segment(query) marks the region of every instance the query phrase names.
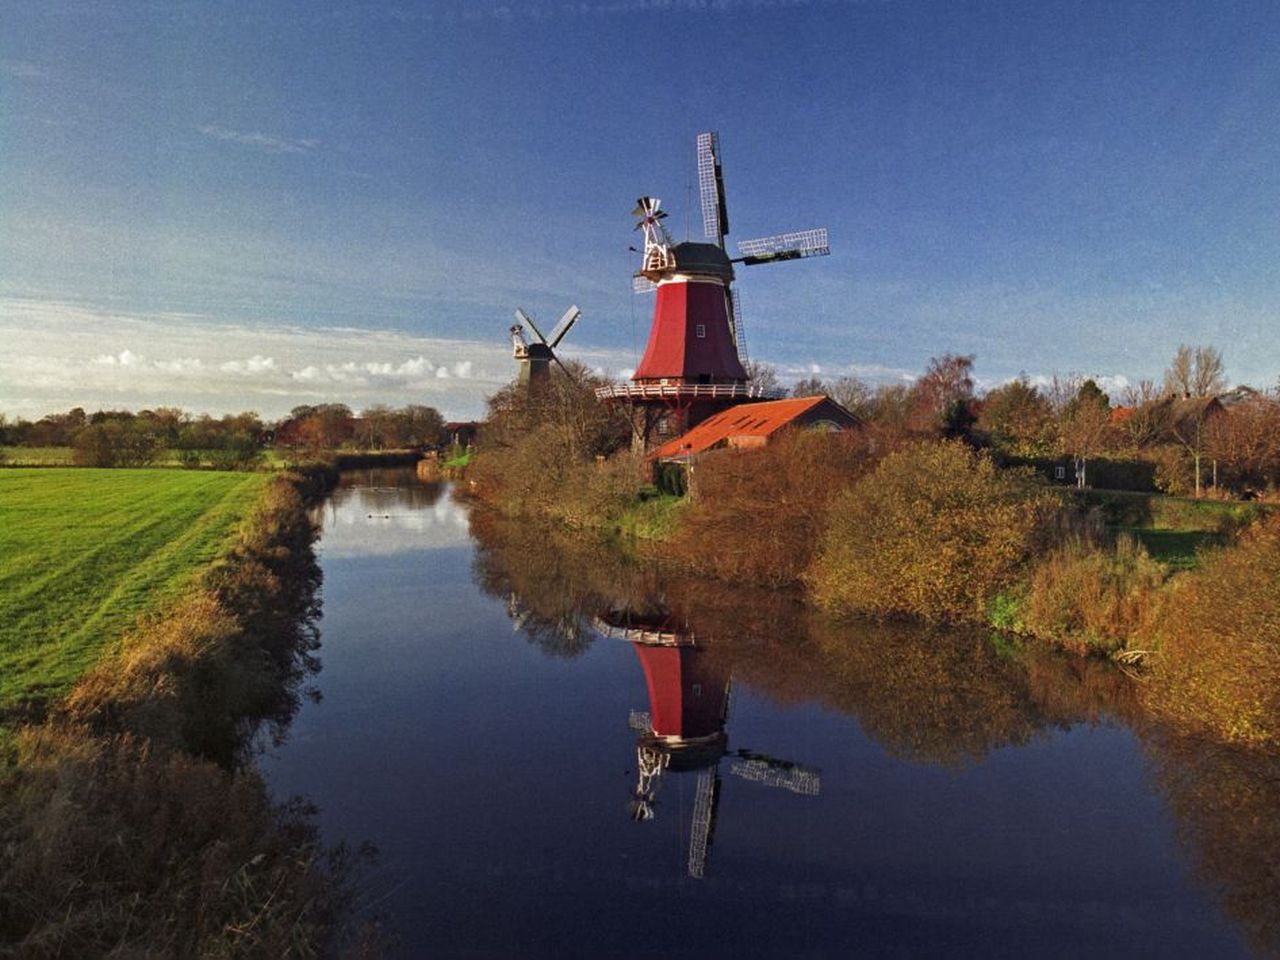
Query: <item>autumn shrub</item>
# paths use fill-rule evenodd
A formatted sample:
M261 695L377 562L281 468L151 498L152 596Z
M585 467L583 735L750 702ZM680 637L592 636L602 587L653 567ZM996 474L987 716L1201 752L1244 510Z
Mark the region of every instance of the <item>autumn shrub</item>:
M1280 744L1280 518L1269 518L1246 531L1238 545L1205 555L1197 569L1179 577L1164 594L1149 635L1156 654L1153 682L1147 686L1150 705L1182 730L1215 739L1276 749Z
M832 433L796 430L783 433L767 446L752 450L722 450L697 460L689 484L691 502L683 509L677 532L661 549L666 560L715 577L773 585L796 583L810 563L825 526L829 503L873 467L877 452L868 435L857 433Z
M597 401L592 389L605 383L580 365L569 363L567 369L555 368L545 382L534 388L513 382L488 400L488 416L467 472L468 487L475 495L510 515L553 514L559 504L582 493L585 466L595 466L598 456L607 458L625 448L631 439L625 417Z
M1150 613L1154 592L1164 583L1169 569L1149 557L1145 549L1133 538L1122 534L1113 545L1096 545L1077 539L1069 540L1036 564L1018 612L1018 629L1077 651L1109 652L1123 648L1141 632Z
M838 612L859 612L876 616L911 615L934 620L985 620L990 599L1017 580L1029 558L1044 550L1060 508L1059 500L1026 470L1000 470L990 458L957 441L919 443L886 456L869 475L834 499L820 549L805 578L815 601Z
M1154 484L1160 492L1175 496L1191 496L1195 490L1195 473L1194 460L1184 447L1172 444L1163 444L1151 448L1143 452L1143 456L1155 464Z

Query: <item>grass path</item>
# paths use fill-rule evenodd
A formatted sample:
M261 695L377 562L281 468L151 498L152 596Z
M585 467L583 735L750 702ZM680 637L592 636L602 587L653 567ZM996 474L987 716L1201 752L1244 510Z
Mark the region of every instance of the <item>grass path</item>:
M220 552L268 479L264 475L162 470L19 469L0 470L0 710L20 700L60 694L100 658L140 616L159 608Z

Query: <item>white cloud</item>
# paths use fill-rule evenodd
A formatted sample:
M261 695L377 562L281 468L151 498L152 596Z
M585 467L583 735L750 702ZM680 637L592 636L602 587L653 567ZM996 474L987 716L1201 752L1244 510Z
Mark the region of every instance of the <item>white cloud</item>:
M436 366L430 361L420 355L414 359L403 362L397 369L397 373L403 376L421 376L433 372Z
M276 361L271 357L266 357L256 354L244 361L236 360L226 361L220 365L220 369L225 372L240 374L251 375L277 372Z
M196 128L199 133L213 140L232 143L257 149L270 154L305 154L311 152L320 143L316 139L297 139L273 136L256 132L248 133L231 129L213 124L205 124Z
M0 298L0 343L19 346L0 353L0 412L31 417L77 405L90 409L174 405L196 412L218 413L252 409L267 417L277 417L300 403L343 402L357 409L377 404L427 403L452 419L473 419L483 414L485 397L510 381L515 371L504 329L485 341L421 337L394 330L233 325L180 314L125 315L58 302ZM565 351L595 367L619 370L628 354L609 351Z
M116 354L107 354L96 357L92 362L99 365L114 366L136 366L145 360L127 348Z
M1113 402L1118 402L1122 397L1125 390L1133 384L1132 380L1123 374L1089 373L1071 372L1065 375L1060 373L1029 375L1027 379L1034 386L1041 389L1047 388L1056 377L1059 381L1067 379L1092 380L1107 394ZM1010 382L1010 378L994 384L980 384L987 389Z
M158 360L153 363L157 369L172 373L198 373L204 369L204 363L198 358L180 357L170 360Z

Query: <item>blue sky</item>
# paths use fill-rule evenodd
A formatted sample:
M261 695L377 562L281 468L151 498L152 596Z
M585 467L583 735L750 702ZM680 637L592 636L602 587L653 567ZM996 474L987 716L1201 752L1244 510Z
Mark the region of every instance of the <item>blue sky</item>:
M720 130L733 240L818 225L831 228L832 257L743 270L741 289L751 353L797 376L809 369L894 380L945 350L974 353L983 380L1081 371L1117 384L1159 374L1179 341L1219 345L1233 380L1273 386L1280 371L1275 319L1280 311L1280 9L1265 3L877 3L659 0L513 3L0 2L0 412L32 414L72 402L121 406L173 402L214 410L253 406L269 414L315 399L430 401L458 417L478 413L483 395L512 372L504 335L514 306L551 320L572 301L585 313L567 342L597 367L625 372L642 346L653 301L630 294L632 204L640 193L660 195L681 238L697 131Z

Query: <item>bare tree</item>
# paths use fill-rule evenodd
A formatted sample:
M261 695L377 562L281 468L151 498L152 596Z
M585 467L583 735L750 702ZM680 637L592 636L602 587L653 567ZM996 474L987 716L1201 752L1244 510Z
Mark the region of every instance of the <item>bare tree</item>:
M864 419L868 419L871 415L873 402L873 392L865 382L853 376L843 376L830 385L828 390L830 397L847 410Z
M829 393L829 388L825 382L816 376L812 376L801 380L794 385L792 392L792 397L808 397Z
M1126 387L1122 398L1123 404L1128 409L1121 425L1135 449L1141 450L1161 441L1167 433L1171 406L1168 397L1161 392L1152 380L1145 379Z
M780 386L777 374L776 368L771 365L759 361L751 360L744 365L747 375L747 386L767 394L777 392Z
M1197 498L1202 494L1202 460L1208 449L1210 436L1209 425L1212 420L1223 414L1222 406L1213 397L1196 397L1173 402L1169 418L1169 436L1186 449L1194 460L1195 478L1194 493Z
M1193 372L1193 395L1201 397L1217 396L1226 389L1225 369L1221 352L1212 346L1205 345L1196 347Z
M1225 369L1220 351L1208 344L1193 348L1185 344L1180 344L1170 365L1165 371L1164 384L1165 392L1181 398L1213 396L1225 390Z
M1122 404L1127 407L1136 408L1162 398L1160 392L1156 387L1153 381L1149 379L1143 379L1134 384L1129 384L1124 390L1121 397Z
M1084 379L1082 375L1075 373L1069 373L1063 376L1055 373L1045 386L1042 392L1048 402L1055 417L1061 417L1069 404L1073 402L1076 398Z
M1206 453L1216 462L1220 461L1226 466L1227 480L1238 488L1262 488L1280 480L1280 402L1264 395L1260 395L1232 406L1222 414L1211 418L1206 426Z

